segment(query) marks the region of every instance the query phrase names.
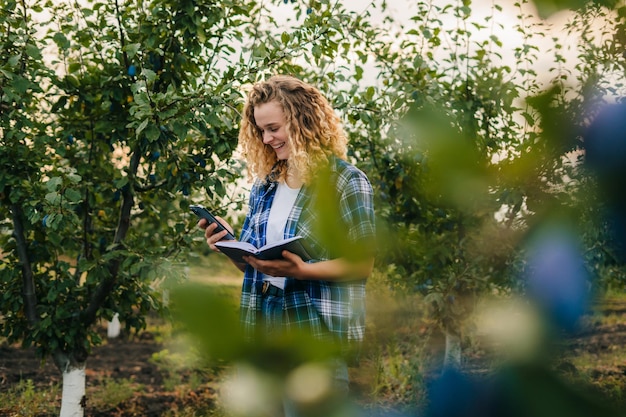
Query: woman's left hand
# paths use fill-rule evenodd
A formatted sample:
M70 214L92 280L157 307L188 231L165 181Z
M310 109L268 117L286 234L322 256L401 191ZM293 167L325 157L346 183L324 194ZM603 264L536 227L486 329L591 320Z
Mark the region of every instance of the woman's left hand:
M300 279L303 273L303 268L306 268L307 263L304 262L300 256L288 251L282 251L283 259L273 260L261 260L252 256L245 256L244 260L253 267L253 268L266 275L277 277L290 277Z

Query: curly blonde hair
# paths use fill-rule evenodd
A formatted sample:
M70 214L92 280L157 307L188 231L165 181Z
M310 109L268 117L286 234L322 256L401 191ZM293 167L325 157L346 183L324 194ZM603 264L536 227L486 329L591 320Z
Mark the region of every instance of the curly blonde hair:
M297 171L305 184L310 183L317 169L323 164L327 163L331 154L345 160L347 149L347 137L343 129L339 118L328 101L318 89L294 77L285 75L275 75L265 81L256 83L248 93L239 134L239 142L248 165L250 175L262 179L266 178L271 174L276 180L285 180L288 166ZM288 161L278 160L276 153L271 147L263 143L261 132L257 126L254 116L254 107L274 100L282 106L286 120L286 129L291 152Z

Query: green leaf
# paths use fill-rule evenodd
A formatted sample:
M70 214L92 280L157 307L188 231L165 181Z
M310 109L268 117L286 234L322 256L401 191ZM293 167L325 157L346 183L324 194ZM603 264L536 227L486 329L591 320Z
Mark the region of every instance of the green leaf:
M61 96L56 103L52 106L51 111L52 113L56 113L57 112L67 104L67 100L68 101L66 96Z
M48 180L46 184L46 188L51 191L55 190L61 186L63 181L61 177L53 177Z
M14 78L13 77L13 74L1 68L0 69L0 74L2 74L5 78L10 79Z
M57 213L50 213L46 221L46 226L51 229L56 229L63 217L61 214ZM48 238L52 241L57 243L60 242L60 238L61 237L56 234L49 234Z
M28 80L21 76L16 76L12 78L12 80L11 85L16 93L19 94L25 94L28 89L30 85L30 83Z
M81 201L82 197L81 193L77 190L73 189L67 189L64 194L66 198L69 202L73 202L73 203Z
M141 43L130 43L132 44L128 44L122 49L127 52L130 59L134 58L138 51L141 47Z
M34 45L30 44L26 44L25 49L26 53L31 59L38 60L42 58L42 54L40 49Z
M114 184L117 189L121 189L129 183L128 177L126 175L115 181Z
M52 39L59 47L60 48L64 50L69 49L70 46L70 42L67 38L63 32L56 32L52 38Z
M80 175L73 173L71 173L67 175L67 177L70 181L71 182L75 184L79 183L82 181L82 177Z
M68 71L69 73L73 73L77 72L82 68L82 64L79 62L72 62L68 67Z
M148 119L144 119L139 125L136 129L136 135L139 136L148 125L148 123L151 121Z
M148 124L146 128L144 133L146 137L150 142L154 142L155 141L159 138L161 133L159 128L156 125L152 124Z
M80 82L79 81L75 76L68 74L67 76L66 74L65 80L73 87L77 88L80 86Z
M14 55L10 57L8 61L9 67L16 67L18 64L20 60L21 56L19 55Z
M47 200L49 204L53 205L57 205L60 201L60 195L59 193L55 191L56 192L51 192L46 194L45 196L46 202Z
M146 78L146 81L149 83L153 83L155 80L157 76L157 74L153 71L149 69L144 69L143 68L142 73Z

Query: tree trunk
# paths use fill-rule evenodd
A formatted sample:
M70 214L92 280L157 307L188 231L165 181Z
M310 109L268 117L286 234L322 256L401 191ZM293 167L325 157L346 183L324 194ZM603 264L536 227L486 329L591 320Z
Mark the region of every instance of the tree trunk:
M86 380L85 367L85 361L74 366L69 367L62 373L63 377L62 382L63 386L62 391L62 402L60 414L60 417L84 417L85 393Z
M461 340L460 336L451 332L446 329L445 336L445 345L444 364L443 362L444 369L455 368L460 369L461 365Z

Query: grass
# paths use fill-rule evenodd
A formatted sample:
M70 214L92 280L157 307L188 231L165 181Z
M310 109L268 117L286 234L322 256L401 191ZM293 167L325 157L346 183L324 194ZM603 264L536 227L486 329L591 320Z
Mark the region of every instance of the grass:
M207 253L209 254L194 257L190 259L189 266L188 277L191 282L204 283L216 285L234 286L238 287L241 285L241 281L243 274L230 262L226 256L214 253Z
M164 389L168 391L175 391L180 390L183 385L191 391L196 390L201 384L203 373L207 372L197 352L192 348L178 348L174 347L175 350L165 349L152 355L151 362L158 366L159 370L164 376ZM185 344L184 339L178 338L176 344ZM173 343L169 345L173 346Z
M199 398L209 391L217 391L218 387L213 387L220 378L220 369L206 366L202 360L200 354L189 344L185 343L185 338L177 337L169 345L173 350L165 349L152 355L150 361L158 366L160 372L163 376L163 389L174 394L178 399L178 403L192 402L192 404L173 407L165 412L164 417L189 417L212 416L217 417L225 415L219 404L207 398Z
M363 392L364 400L383 408L390 406L412 407L423 401L422 378L430 362L429 355L432 327L429 322L427 309L420 297L413 295L403 295L394 292L387 283L385 277L379 273L374 273L368 281L367 296L367 331L362 358L359 367L351 369L351 377Z
M28 379L22 381L10 388L5 392L0 392L0 415L10 417L18 417L30 415L52 415L57 412L57 397L60 391L60 387L54 383L45 389L36 388L32 380Z
M32 380L28 379L20 382L5 392L0 393L0 415L10 417L44 415L55 415L59 410L61 387L57 384L51 384L46 388L36 387ZM113 408L132 397L134 393L141 390L141 386L127 379L117 380L110 378L106 378L97 386L87 386L86 395L89 400L90 406L97 409Z
M422 377L428 362L426 358L432 328L426 319L427 311L420 298L413 295L400 296L392 291L383 274L376 273L368 280L368 298L367 302L368 332L359 367L350 369L351 377L355 382L364 401L375 399L376 405L383 406L400 403L410 405L422 400L423 392L416 388L423 384ZM230 297L238 305L242 273L221 256L214 257L210 255L193 260L188 271L190 282L208 284L225 297ZM195 359L177 357L177 349L173 348L153 357L172 376L167 382L168 386L172 386L178 382L175 376L181 371L176 369L182 363L192 363ZM187 344L183 341L174 343Z
M563 363L571 364L568 375L572 382L588 387L596 394L623 408L626 404L626 381L624 377L626 373L626 323L624 323L624 310L626 306L626 293L618 293L612 292L594 306L592 313L584 318L583 325L588 328L594 329L592 333L576 337L566 343L566 354L563 358ZM585 339L586 343L582 343L581 339Z
M143 386L129 379L115 379L108 377L101 381L98 386L88 386L86 390L86 395L89 400L89 405L91 408L100 409L113 408L133 397L134 393L143 390Z
M424 388L429 374L438 366L441 346L437 330L429 318L429 310L418 295L394 293L382 273L375 273L368 282L368 329L359 367L349 368L359 402L366 407L407 411L418 408L426 401ZM568 341L567 351L561 359L570 363L575 371L566 375L569 380L587 387L594 393L616 403L626 405L626 327L623 310L626 305L626 294L611 294L610 298L603 299L593 313L584 318L599 334L583 335L579 347L576 340ZM206 381L213 381L211 389L218 390L221 369L204 366L199 353L188 347L192 344L179 334L172 325L152 316L148 321L146 331L155 336L155 341L164 345L164 349L152 356L150 362L157 365L163 378L163 391L183 400L166 412L165 417L227 416L218 402L206 401L187 402L207 389ZM60 402L60 387L56 385L36 388L32 380L25 380L0 394L0 415L9 417L27 415L54 415ZM238 302L242 274L225 257L210 255L191 260L188 272L190 282L210 285L223 296ZM105 378L96 386L87 386L90 407L101 410L123 407L133 395L144 388L130 379ZM480 340L471 339L464 350L465 357L487 356ZM498 363L482 358L475 369L488 372ZM589 351L590 337L596 337L600 348ZM624 331L623 343L614 337ZM130 413L130 405L123 410Z

